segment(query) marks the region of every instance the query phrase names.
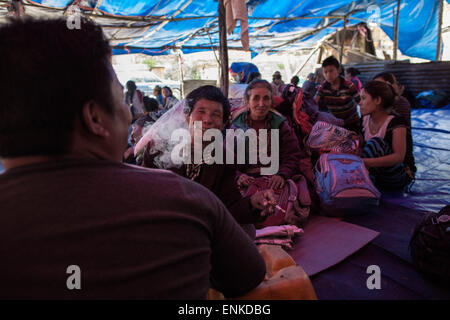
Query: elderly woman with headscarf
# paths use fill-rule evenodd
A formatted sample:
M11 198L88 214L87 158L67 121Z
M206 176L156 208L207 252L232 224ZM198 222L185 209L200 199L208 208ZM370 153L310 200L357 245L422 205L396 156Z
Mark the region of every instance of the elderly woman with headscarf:
M254 129L260 138L260 129L268 129L269 132L274 129L279 130L279 141L275 141L279 144L279 170L269 178L269 187L273 189L278 189L282 188L287 180L299 173L299 165L301 156L301 152L297 138L290 127L286 118L273 109L273 93L271 84L264 80L256 80L249 84L245 92L245 101L248 108L234 117L232 124L235 129L242 129L246 131L249 129ZM253 178L261 176L261 169L265 166L261 164L258 151L258 158L256 164L248 164L248 166L238 179L238 184L242 187L248 187L255 179ZM268 153L273 154L271 148L271 134L267 134L268 142Z

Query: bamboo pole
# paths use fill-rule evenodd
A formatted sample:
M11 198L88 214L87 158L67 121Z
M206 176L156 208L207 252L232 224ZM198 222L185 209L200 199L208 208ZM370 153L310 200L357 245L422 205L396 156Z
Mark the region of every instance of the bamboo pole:
M324 49L322 45L322 43L319 48L320 48L316 64L321 64L322 60L322 56L323 56Z
M203 50L219 50L221 46L182 46L176 45L166 46L155 48L150 48L135 46L113 45L114 50L115 49L124 49L126 48L130 50L134 49L141 50L146 51L144 50L153 51L157 51L173 49L175 50L180 49L192 50L196 49ZM226 49L229 50L238 51L242 51L249 52L244 49L245 48L239 47L230 47Z
M395 23L394 32L394 39L393 58L395 62L397 60L398 42L399 20L400 6L401 0L397 0L397 6Z
M304 63L300 66L298 70L293 74L294 76L299 74L306 65L311 58L316 52L319 48L322 48L320 44L319 47L318 45L315 49L314 48L308 56Z
M219 54L220 68L220 87L225 96L228 97L228 88L229 84L228 71L228 52L227 45L226 22L226 13L224 4L224 0L218 0L218 10L220 42Z
M105 12L97 13L92 13L95 9L88 7L80 6L79 7L84 11L82 15L94 18L100 18L105 20L112 19L128 22L142 22L153 23L161 21L176 22L202 19L217 18L219 17L215 15L203 16L199 16L179 18L160 16L155 15L142 17L130 16L123 16L111 14ZM276 20L286 22L298 20L319 19L342 19L343 15L327 15L325 16L313 16L291 17L248 17L252 20ZM58 8L30 2L27 2L22 4L25 6L36 7L49 9L57 11L63 11L68 8ZM366 19L351 17L346 18L348 19L366 22L370 22ZM0 0L0 3L9 3L11 0ZM148 25L142 26L147 27Z
M342 66L342 61L344 50L345 43L346 29L346 19L344 16L344 22L343 33L341 41L341 46L340 51L339 62Z
M439 14L438 23L437 48L435 61L441 61L441 57L442 41L442 32L443 12L443 0L440 0L439 3L439 7L438 16Z
M185 98L184 97L184 76L183 59L182 53L181 49L178 53L179 70L181 86L180 95L181 93L181 99Z

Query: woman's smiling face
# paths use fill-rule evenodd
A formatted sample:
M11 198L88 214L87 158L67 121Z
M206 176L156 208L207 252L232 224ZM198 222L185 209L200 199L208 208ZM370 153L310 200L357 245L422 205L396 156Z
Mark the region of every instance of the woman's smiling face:
M272 93L265 87L256 87L250 90L249 97L247 103L250 110L250 115L253 120L264 120L272 106Z

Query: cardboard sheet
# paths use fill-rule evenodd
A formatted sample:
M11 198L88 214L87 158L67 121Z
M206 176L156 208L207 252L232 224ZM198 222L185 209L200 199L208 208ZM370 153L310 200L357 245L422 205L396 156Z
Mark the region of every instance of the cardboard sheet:
M335 219L319 216L311 216L307 224L304 228L304 234L295 239L293 249L286 251L290 254L297 264L301 266L310 277L337 264L356 252L370 242L379 235L379 232Z

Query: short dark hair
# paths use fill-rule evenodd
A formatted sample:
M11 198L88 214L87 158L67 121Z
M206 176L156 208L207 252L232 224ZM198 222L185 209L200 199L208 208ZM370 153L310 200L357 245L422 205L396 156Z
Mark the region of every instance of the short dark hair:
M322 63L322 67L324 68L328 66L335 66L337 70L338 68L339 70L340 65L339 61L333 56L328 56Z
M257 72L251 72L248 77L247 83L249 83L258 78L261 77L261 73Z
M392 83L390 84L395 84L397 82L396 78L392 73L386 72L382 72L373 77L373 80L377 78L381 78L385 80L387 82Z
M382 78L385 81L391 84L392 85L398 85L398 82L394 74L393 74L389 72L383 72L378 74L372 79L374 80L378 78ZM397 94L398 96L398 92L396 92ZM395 87L394 88L395 90Z
M158 110L159 104L157 100L153 98L146 96L144 96L143 99L143 107L146 112L150 112Z
M369 82L364 86L364 91L368 93L372 98L380 97L382 102L383 109L387 110L392 109L397 95L394 88L390 83L379 81L373 80Z
M169 91L169 92L172 97L173 94L171 88L167 86L165 86L161 89L167 89L165 90Z
M290 82L295 85L298 85L299 81L299 77L298 76L294 76L292 77Z
M159 94L161 94L162 90L163 89L159 86L157 84L154 88L154 92L155 91Z
M273 90L272 86L268 81L260 79L256 79L249 84L246 89L245 92L244 96L246 101L249 101L250 97L250 91L258 87L266 88L271 94L271 98L273 103Z
M346 72L350 74L352 76L356 76L360 74L359 70L355 68L351 67L347 69L346 68Z
M130 80L128 82L127 80L126 87L128 89L136 90L137 88L136 83L134 81Z
M114 114L111 93L111 73L108 67L111 49L100 27L89 20L81 17L81 29L68 29L66 19L38 20L27 18L22 20L17 19L9 21L0 28L0 71L0 96L3 100L0 104L0 157L13 157L37 155L60 155L69 152L71 148L75 119L81 115L83 105L91 100L97 102L108 114Z
M217 102L222 104L223 110L223 122L226 123L229 117L231 108L230 104L228 100L220 89L214 86L210 85L205 85L196 89L189 93L186 97L187 109L185 109L185 113L189 115L193 112L195 105L199 100L204 99Z

